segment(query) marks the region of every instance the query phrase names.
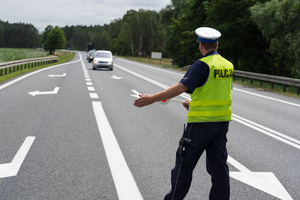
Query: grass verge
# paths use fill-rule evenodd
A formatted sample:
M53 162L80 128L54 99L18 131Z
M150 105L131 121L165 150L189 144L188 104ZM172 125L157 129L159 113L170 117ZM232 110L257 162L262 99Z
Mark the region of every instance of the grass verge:
M248 87L255 88L261 90L263 90L275 93L292 97L300 99L300 95L297 95L298 89L298 87L290 86L286 86L286 92L282 91L284 90L284 85L278 84L273 84L273 89L272 87L272 83L266 82L262 82L258 80L253 80L252 79L252 84L250 79L248 79L244 78L243 82L241 77L236 77L236 78L233 82L237 84L242 85Z
M38 67L26 69L19 71L14 72L1 76L0 77L0 83L16 77L29 72L43 68L59 64L72 60L75 55L75 53L74 52L60 51L56 51L56 55L59 57L59 61L51 64L45 65Z

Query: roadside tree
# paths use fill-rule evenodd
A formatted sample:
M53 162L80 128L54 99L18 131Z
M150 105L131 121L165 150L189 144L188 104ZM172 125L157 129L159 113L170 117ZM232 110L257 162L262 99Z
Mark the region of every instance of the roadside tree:
M55 52L55 49L61 49L65 48L66 37L65 39L64 34L64 33L57 25L54 29L50 30L48 34L46 35L46 39L43 44L46 51L49 51L51 55L52 54Z

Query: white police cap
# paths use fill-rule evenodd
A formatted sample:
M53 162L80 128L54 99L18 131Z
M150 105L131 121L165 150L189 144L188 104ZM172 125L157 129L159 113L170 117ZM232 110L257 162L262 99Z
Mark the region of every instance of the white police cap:
M195 30L195 32L198 36L199 41L203 42L212 43L217 42L219 37L221 36L221 34L218 30L208 27L200 27Z

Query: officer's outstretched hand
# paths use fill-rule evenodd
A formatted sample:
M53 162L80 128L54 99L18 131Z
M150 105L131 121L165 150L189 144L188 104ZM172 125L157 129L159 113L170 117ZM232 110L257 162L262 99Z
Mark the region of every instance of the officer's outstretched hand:
M190 101L188 100L184 100L183 102L182 100L182 104L189 112L189 107Z
M153 103L154 103L153 96L148 94L144 94L142 95L138 95L141 97L137 99L134 101L134 106L139 107L141 107L149 105Z

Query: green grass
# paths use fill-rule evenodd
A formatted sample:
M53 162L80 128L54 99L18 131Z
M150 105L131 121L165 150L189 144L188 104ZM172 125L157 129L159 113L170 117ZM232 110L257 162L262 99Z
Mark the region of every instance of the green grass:
M45 51L41 49L27 49L9 48L0 48L0 63L11 61L19 60L24 59L34 58L43 57L47 56L48 53Z
M243 82L241 77L236 77L236 78L233 82L237 84L242 85L248 87L255 88L280 94L293 97L295 98L299 98L300 100L300 96L298 95L297 94L298 87L290 86L286 86L286 92L284 92L284 85L278 84L273 84L273 88L272 89L272 84L268 82L262 82L262 86L261 83L261 81L257 80L252 80L252 84L251 85L251 80L249 79L244 78Z
M59 64L72 60L75 55L76 54L72 52L60 51L56 51L56 55L59 57L59 61L57 62L46 65L41 66L33 68L26 69L19 71L14 72L1 76L0 77L0 83L2 82L18 76L29 72L35 70L51 66ZM26 58L21 58L24 59Z

